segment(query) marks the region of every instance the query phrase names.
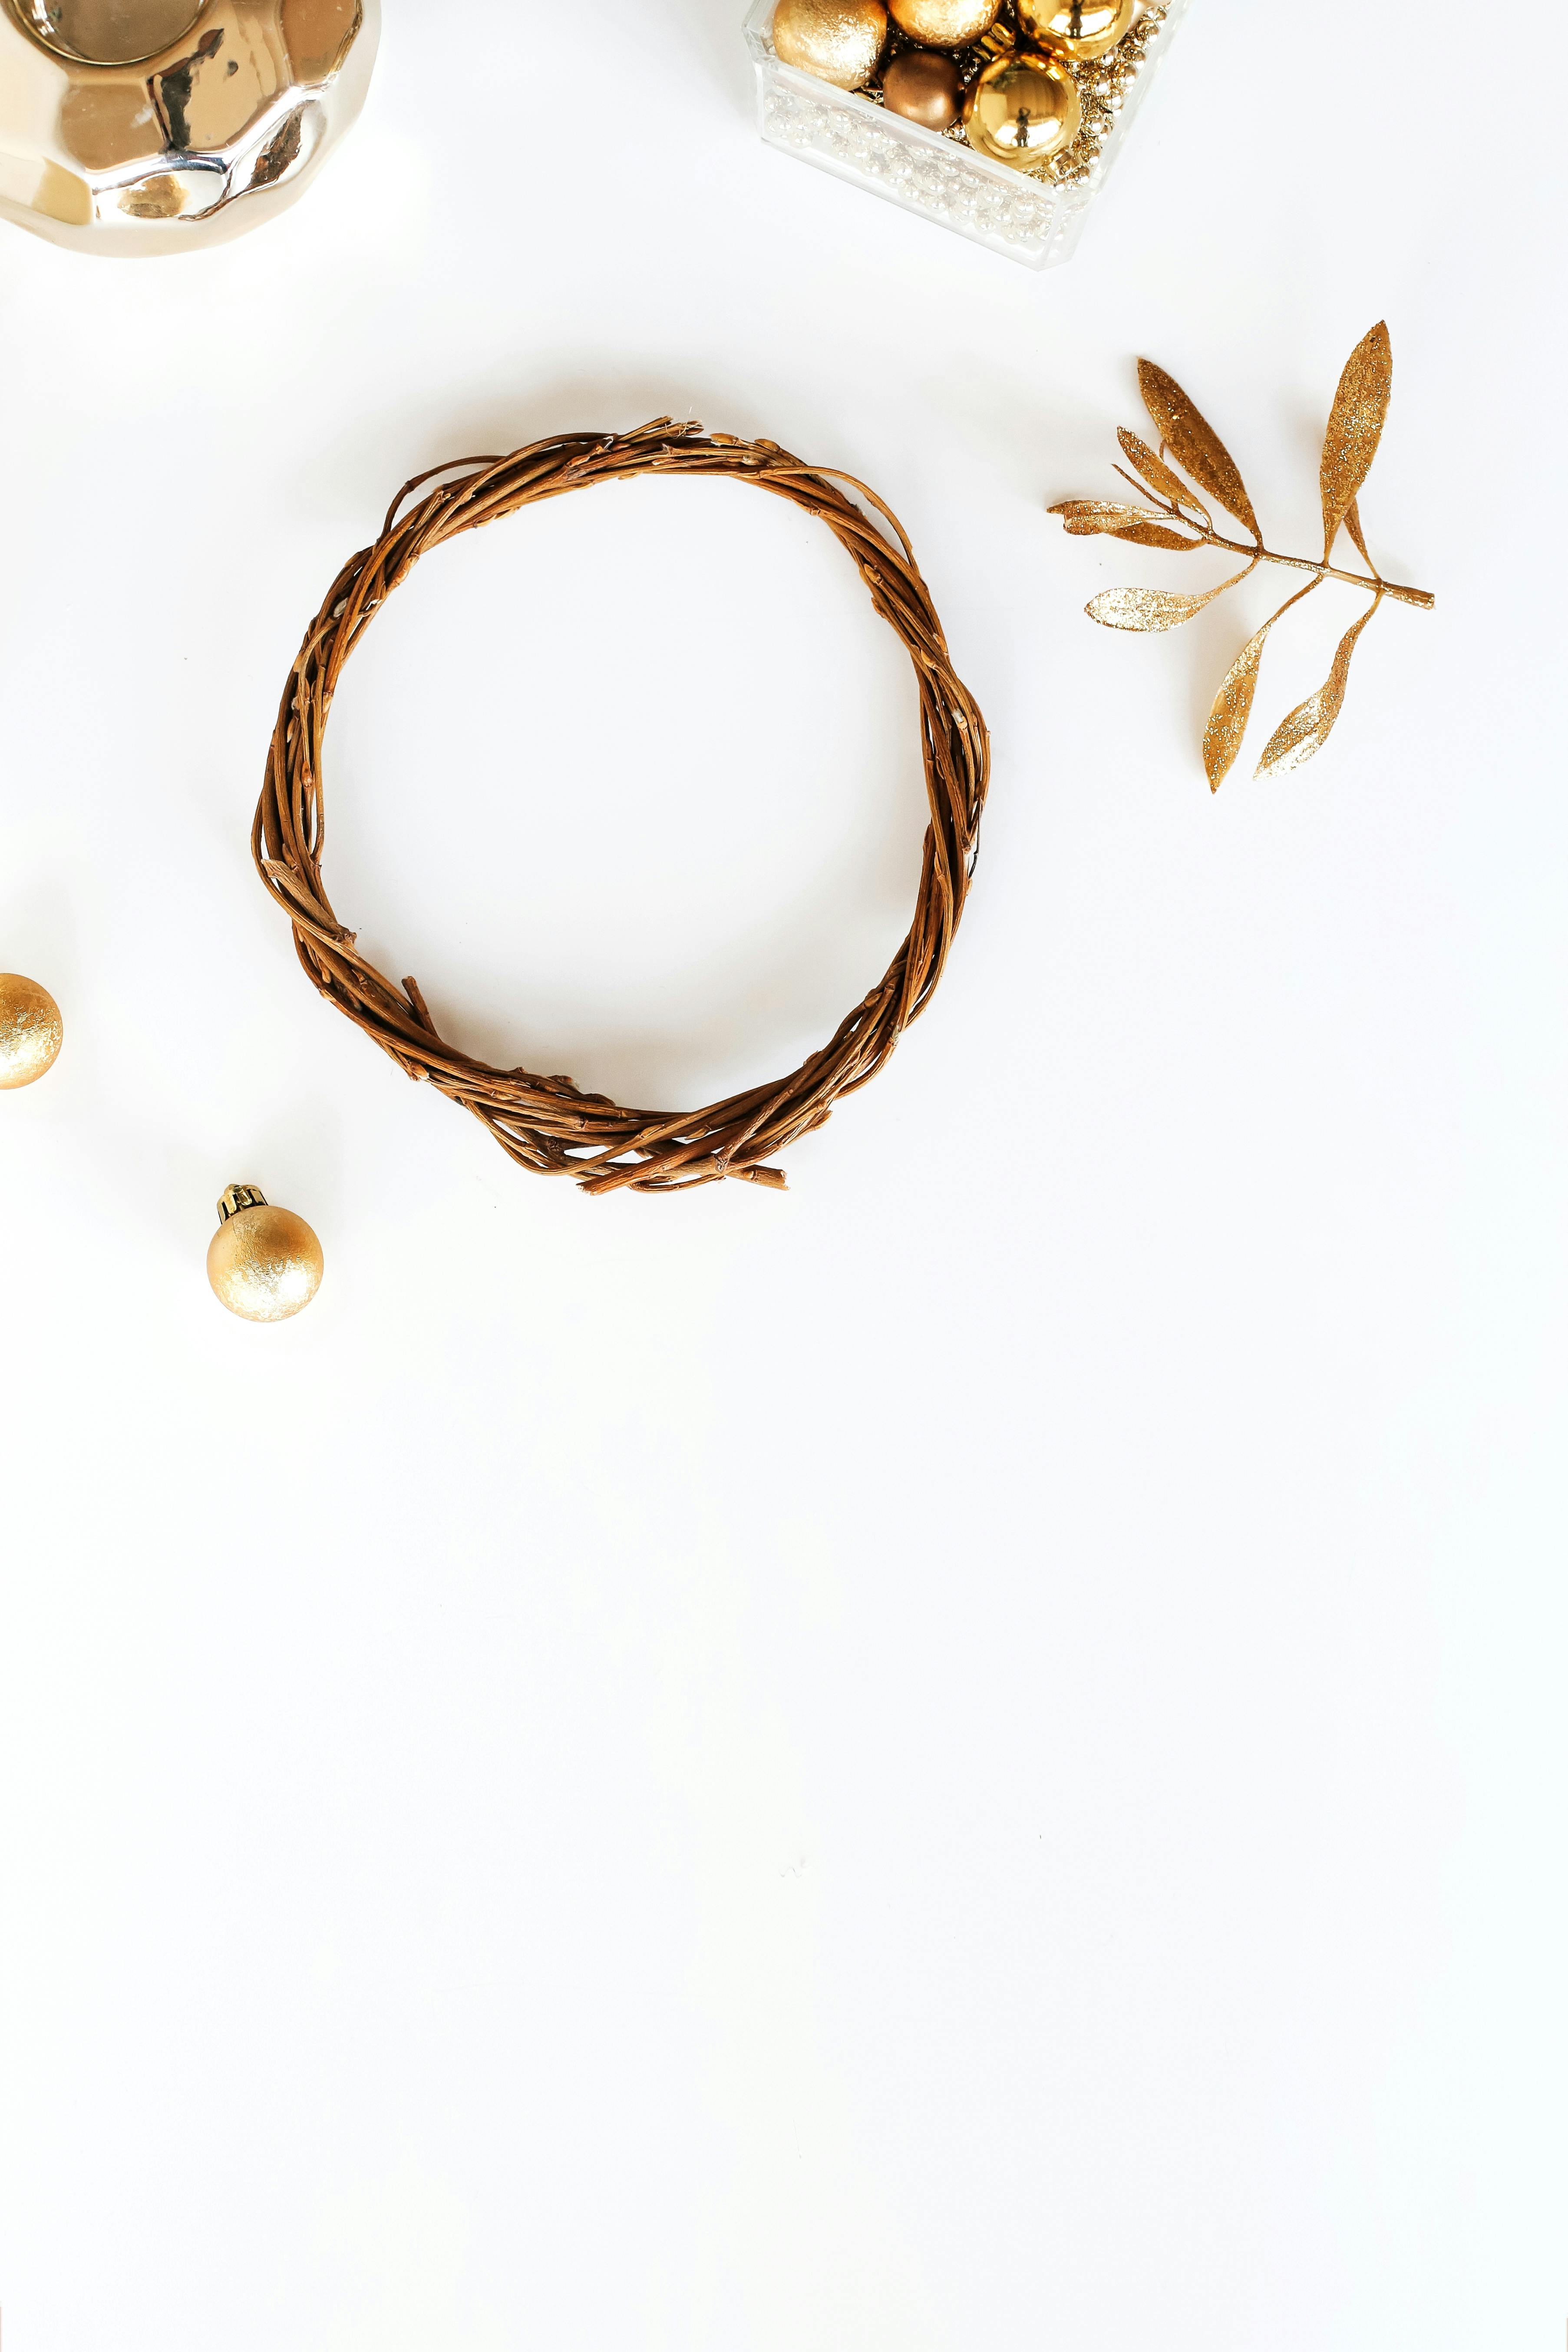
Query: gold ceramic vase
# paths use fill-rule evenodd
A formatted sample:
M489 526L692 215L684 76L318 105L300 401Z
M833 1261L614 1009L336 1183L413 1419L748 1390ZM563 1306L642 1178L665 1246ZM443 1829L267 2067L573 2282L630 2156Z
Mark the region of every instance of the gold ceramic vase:
M361 110L379 33L380 0L0 0L0 216L60 244L109 255L150 255L220 243L271 217L296 199Z

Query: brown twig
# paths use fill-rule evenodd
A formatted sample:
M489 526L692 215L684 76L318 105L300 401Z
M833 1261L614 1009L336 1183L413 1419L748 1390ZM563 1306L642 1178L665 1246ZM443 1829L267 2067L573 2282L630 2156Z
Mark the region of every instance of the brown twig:
M966 900L989 776L989 740L982 714L952 668L941 624L903 529L881 500L850 478L808 466L771 442L750 443L662 417L628 435L569 434L502 457L468 459L417 476L395 499L380 539L346 563L309 629L283 694L253 831L252 852L264 886L290 920L301 965L321 994L406 1071L472 1112L521 1166L572 1177L586 1192L674 1191L731 1178L777 1189L785 1180L770 1157L826 1122L837 1102L876 1076L937 987ZM376 612L431 548L528 506L583 488L653 473L743 480L786 499L826 524L861 572L876 609L905 643L918 678L930 818L912 929L882 980L847 1017L826 1046L784 1078L686 1114L625 1108L565 1079L489 1066L444 1041L415 982L394 982L369 962L332 911L321 872L324 816L321 756L328 717L344 666Z

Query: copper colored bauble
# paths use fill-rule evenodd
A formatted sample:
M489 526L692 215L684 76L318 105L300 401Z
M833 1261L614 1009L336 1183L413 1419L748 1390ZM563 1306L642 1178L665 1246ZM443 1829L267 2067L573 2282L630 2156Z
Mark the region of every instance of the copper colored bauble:
M320 1242L311 1228L293 1213L271 1206L255 1187L231 1185L217 1206L221 1224L208 1249L207 1272L212 1288L222 1304L237 1316L256 1322L280 1322L299 1314L315 1297L325 1265Z
M1136 16L1136 0L1017 0L1018 21L1025 38L1060 57L1079 62L1096 58L1115 47L1131 28Z
M890 12L897 26L917 43L938 48L960 48L979 40L994 24L1000 12L1001 0L889 0Z
M915 48L903 52L888 66L882 78L882 94L887 110L937 132L956 124L962 110L963 87L959 71L951 58L935 51Z
M34 982L18 974L0 974L0 1090L18 1089L35 1082L51 1067L59 1053L63 1040L63 1024L58 1008L49 992Z
M990 160L1022 169L1049 161L1072 144L1081 123L1081 103L1076 83L1064 66L1052 59L1014 53L985 69L973 88L964 107L964 129L971 146Z
M888 37L888 16L880 0L779 0L773 25L773 47L780 61L847 90L858 89L873 77Z

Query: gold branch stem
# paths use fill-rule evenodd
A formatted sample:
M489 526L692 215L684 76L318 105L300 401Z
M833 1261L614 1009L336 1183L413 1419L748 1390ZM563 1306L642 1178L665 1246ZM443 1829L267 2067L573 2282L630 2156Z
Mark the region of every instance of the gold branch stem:
M1331 578L1375 593L1381 585L1383 594L1424 610L1435 609L1435 595L1408 586L1379 582L1369 575L1343 570L1323 562L1279 553L1250 542L1234 541L1211 530L1205 535L1205 543L1241 555L1255 555L1266 561L1311 572L1321 578Z

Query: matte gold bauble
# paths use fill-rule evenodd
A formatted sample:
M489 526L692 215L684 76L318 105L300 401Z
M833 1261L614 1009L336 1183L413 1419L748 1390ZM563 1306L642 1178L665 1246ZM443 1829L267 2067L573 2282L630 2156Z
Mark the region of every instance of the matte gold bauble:
M58 1007L46 989L19 974L0 974L0 1090L18 1089L33 1083L51 1067L59 1053L63 1040L63 1024Z
M320 1241L310 1226L293 1213L271 1206L255 1187L232 1185L218 1204L219 1228L207 1251L207 1273L212 1288L222 1304L237 1316L256 1322L279 1322L294 1317L311 1302L322 1278L324 1261Z
M890 12L897 26L913 40L936 48L959 48L977 41L994 26L1000 12L1001 0L889 0Z
M1081 62L1098 58L1115 47L1131 28L1136 16L1136 0L1017 0L1017 13L1024 37L1058 56Z
M1053 59L1016 54L1003 58L980 75L965 103L963 121L970 145L986 158L1020 169L1049 161L1072 144L1081 124L1081 103L1076 83L1064 66Z
M779 0L773 25L773 47L780 61L847 90L859 89L873 77L888 38L888 16L880 0Z
M881 87L886 109L932 131L942 131L958 121L963 107L963 83L957 68L950 57L931 49L910 48L894 58L885 69Z

